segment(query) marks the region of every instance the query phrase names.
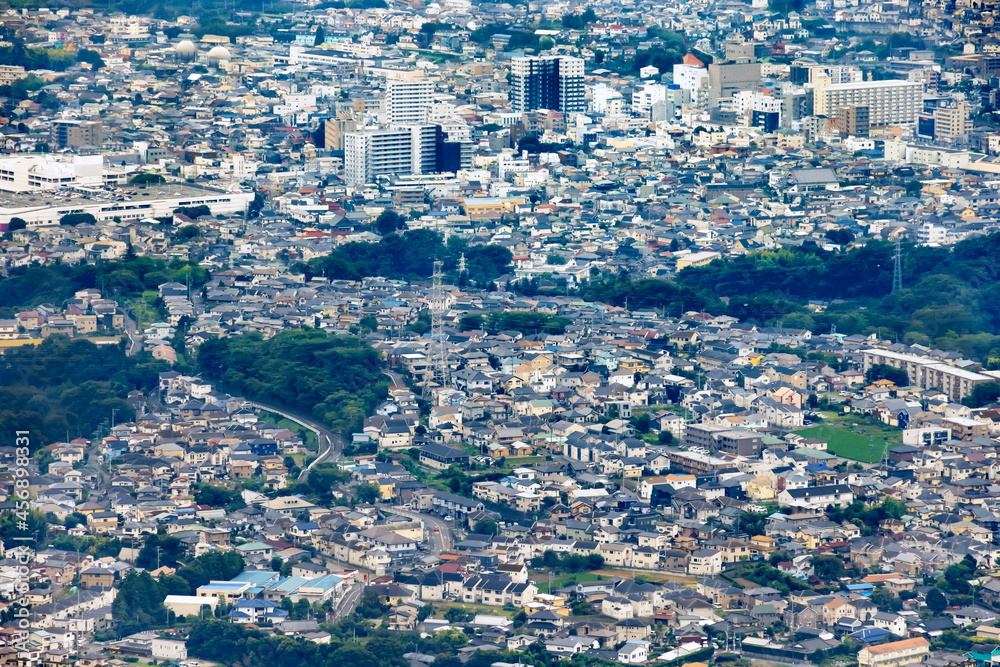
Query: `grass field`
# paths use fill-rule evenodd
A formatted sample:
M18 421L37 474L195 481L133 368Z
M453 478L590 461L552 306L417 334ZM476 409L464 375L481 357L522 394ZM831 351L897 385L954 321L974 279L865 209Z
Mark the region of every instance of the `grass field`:
M631 579L640 577L648 581L664 582L675 583L690 588L694 588L697 582L695 578L690 576L674 574L667 572L658 571L603 568L604 569L594 571L592 574L608 577L615 576L625 579Z
M453 608L459 608L475 614L481 614L498 616L502 616L510 619L517 613L503 609L503 607L461 602L457 601L448 601L446 602L432 602L435 612L434 616L438 618L442 618L447 610Z
M519 467L529 466L545 462L545 457L514 457L505 459L505 463L504 470L509 471Z
M603 578L599 574L588 572L582 572L571 574L565 574L553 577L551 581L551 591L556 591L561 588L571 584L597 580ZM533 571L529 573L529 579L535 581L540 593L550 593L550 585L548 573L543 571Z
M797 430L798 434L827 441L830 454L861 462L873 463L881 461L886 440L891 448L901 442L900 430L870 421L848 416L843 418L831 418L824 423Z

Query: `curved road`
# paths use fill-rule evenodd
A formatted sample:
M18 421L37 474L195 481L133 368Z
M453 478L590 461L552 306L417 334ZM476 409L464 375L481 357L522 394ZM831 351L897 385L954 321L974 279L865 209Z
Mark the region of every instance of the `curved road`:
M408 388L408 387L402 374L390 371L384 371L383 374L387 375L392 381L394 386L401 388Z
M311 468L319 463L329 460L336 460L345 445L340 436L330 431L320 423L311 418L271 405L254 401L248 401L249 405L254 408L274 413L292 421L316 433L319 446L321 450L317 457L300 474L298 480L305 481Z
M429 525L432 529L437 528L438 530L429 534L430 552L436 556L454 547L454 537L451 528L441 518L431 515L398 508L383 503L379 505L380 509L413 519L422 521L425 525Z

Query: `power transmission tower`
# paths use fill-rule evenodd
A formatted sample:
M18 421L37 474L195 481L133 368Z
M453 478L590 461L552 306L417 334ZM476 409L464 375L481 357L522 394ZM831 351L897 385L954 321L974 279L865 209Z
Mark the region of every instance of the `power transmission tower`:
M897 236L895 243L895 250L893 258L893 278L892 293L902 289L902 275L901 252L901 245L900 238Z

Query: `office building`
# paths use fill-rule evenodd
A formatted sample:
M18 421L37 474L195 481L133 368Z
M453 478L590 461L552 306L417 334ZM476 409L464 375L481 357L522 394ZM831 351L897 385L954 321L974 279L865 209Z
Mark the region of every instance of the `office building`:
M57 120L52 123L50 134L50 138L54 148L99 147L103 142L103 126L102 121Z
M882 127L904 124L914 124L921 108L923 88L922 83L899 80L887 80L825 85L818 82L814 90L814 111L816 115L832 118L839 114L840 109L848 107L867 107L869 111L869 123L871 127Z
M394 128L348 133L344 136L344 162L347 181L353 185L361 185L374 182L380 176L414 175L447 172L455 172L471 163L471 143L450 140L446 131L439 125L408 125Z
M654 104L666 102L667 96L667 90L666 85L649 82L645 82L643 86L634 92L632 98L632 114L649 119Z
M708 71L704 66L696 66L681 63L673 66L673 82L688 94L685 102L696 104L704 101L707 92L709 76Z
M713 64L708 65L709 103L710 108L718 108L720 100L730 99L736 92L760 88L761 78L761 67L759 63L730 64Z
M423 123L427 121L434 91L434 83L426 80L389 80L386 85L385 102L385 122L390 124Z
M545 109L568 113L586 111L586 102L584 98L584 60L576 58L563 56L554 57L516 57L511 60L511 100L514 110L524 112L539 109Z
M946 103L938 106L933 112L933 136L936 141L949 144L964 143L972 129L972 121L970 117L970 105L964 100L950 100Z

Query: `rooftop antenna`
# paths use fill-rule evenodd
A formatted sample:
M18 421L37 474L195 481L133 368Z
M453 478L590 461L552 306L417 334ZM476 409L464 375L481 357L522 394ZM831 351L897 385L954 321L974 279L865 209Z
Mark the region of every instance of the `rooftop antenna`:
M895 249L893 259L893 277L892 292L896 292L902 289L902 276L901 253L901 243L900 238L898 235L895 240Z

